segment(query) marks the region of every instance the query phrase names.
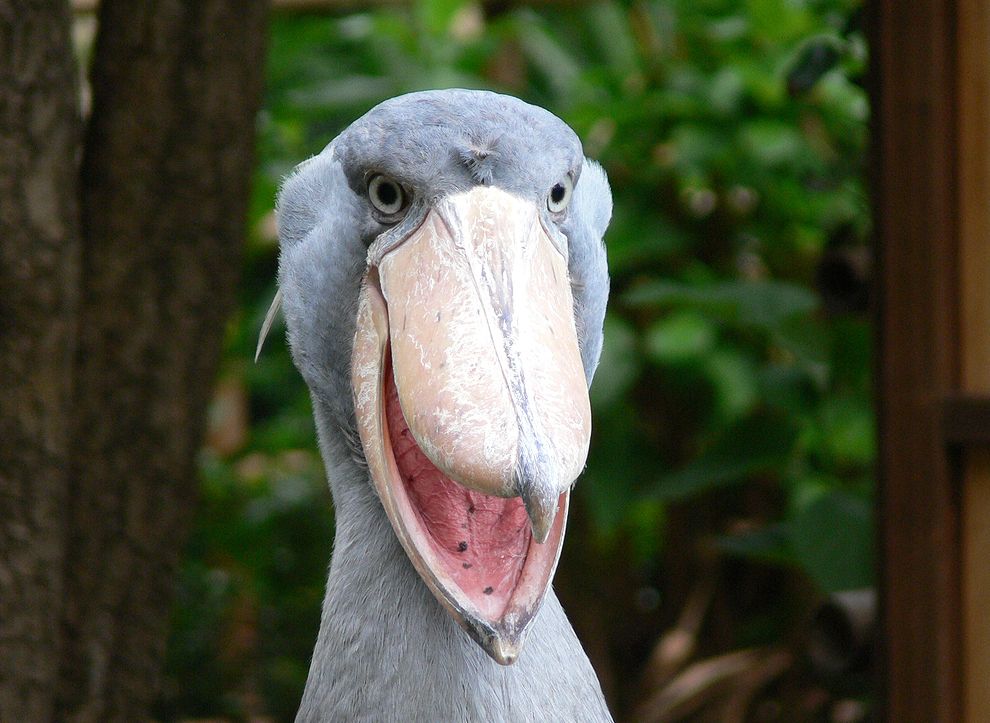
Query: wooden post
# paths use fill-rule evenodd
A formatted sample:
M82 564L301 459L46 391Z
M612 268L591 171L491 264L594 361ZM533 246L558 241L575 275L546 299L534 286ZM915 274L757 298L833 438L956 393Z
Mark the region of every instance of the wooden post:
M958 72L959 102L959 198L961 322L961 390L970 399L990 399L990 3L986 0L961 0L958 26L960 62ZM990 413L974 424L974 437L982 431L982 438L962 450L963 462L962 502L963 704L964 719L969 723L990 720Z
M964 664L964 720L970 723L979 723L990 718L990 619L987 614L990 609L990 451L984 449L971 453L967 463L963 500L964 510L963 530Z
M881 479L879 513L883 626L881 681L886 721L990 721L990 330L990 0L923 1L909 4L873 3L872 28L876 224L879 247L878 380Z
M955 477L941 432L941 400L956 388L958 379L957 330L956 124L953 2L923 0L911 4L874 3L872 25L875 211L878 246L878 379L880 462L879 517L880 586L882 611L881 682L885 721L959 721L960 679L959 511Z

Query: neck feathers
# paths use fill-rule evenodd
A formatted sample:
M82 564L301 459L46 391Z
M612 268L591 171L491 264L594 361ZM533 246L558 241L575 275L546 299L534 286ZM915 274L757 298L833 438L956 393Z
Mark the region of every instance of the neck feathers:
M396 538L364 469L352 459L342 438L329 439L327 425L320 424L320 437L336 507L336 534L319 635L297 720L519 721L548 720L610 721L598 681L553 592L549 593L520 658L513 666L499 667L456 625L418 576Z

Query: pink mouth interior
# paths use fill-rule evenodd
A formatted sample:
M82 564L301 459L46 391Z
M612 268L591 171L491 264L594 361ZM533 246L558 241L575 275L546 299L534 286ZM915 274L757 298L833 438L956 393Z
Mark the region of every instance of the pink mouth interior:
M388 363L385 376L385 398L388 432L396 465L414 511L426 532L427 542L444 568L444 573L457 584L478 610L494 619L502 616L518 584L526 561L532 535L527 514L520 497L501 498L470 490L445 476L423 453L407 426L399 402L394 378Z

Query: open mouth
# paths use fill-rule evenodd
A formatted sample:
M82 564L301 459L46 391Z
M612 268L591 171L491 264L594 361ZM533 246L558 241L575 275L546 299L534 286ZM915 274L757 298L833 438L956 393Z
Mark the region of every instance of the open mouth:
M541 545L533 539L529 518L521 497L499 497L472 490L450 479L433 464L416 443L401 410L389 355L386 359L384 400L387 425L386 442L395 466L389 482L403 525L435 577L459 606L509 633L522 622L533 606L535 592L540 598L556 565L564 530L569 493L564 491L559 497L557 514L547 542Z
M442 200L404 240L377 258L369 251L369 268L361 288L352 356L352 387L357 425L370 476L397 538L423 581L448 612L496 662L506 665L515 661L549 588L562 545L571 486L583 466L590 437L590 407L573 318L573 305L565 261L543 229L531 203L487 187Z

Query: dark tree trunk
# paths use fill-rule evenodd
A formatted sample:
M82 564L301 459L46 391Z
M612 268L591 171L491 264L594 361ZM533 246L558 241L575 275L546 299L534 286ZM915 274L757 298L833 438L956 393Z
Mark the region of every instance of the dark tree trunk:
M0 721L34 721L52 717L51 693L57 672L58 616L63 588L62 575L67 468L79 253L76 194L79 123L76 107L75 64L70 48L70 14L64 2L0 1L0 703Z
M195 458L238 273L253 156L255 114L260 104L266 0L108 0L102 4L92 74L92 110L77 181L74 73L68 11L63 3L6 5L0 2L0 249L1 371L4 389L0 437L0 720L144 720L158 687L175 572L195 500ZM77 207L81 221L82 256L77 239Z

